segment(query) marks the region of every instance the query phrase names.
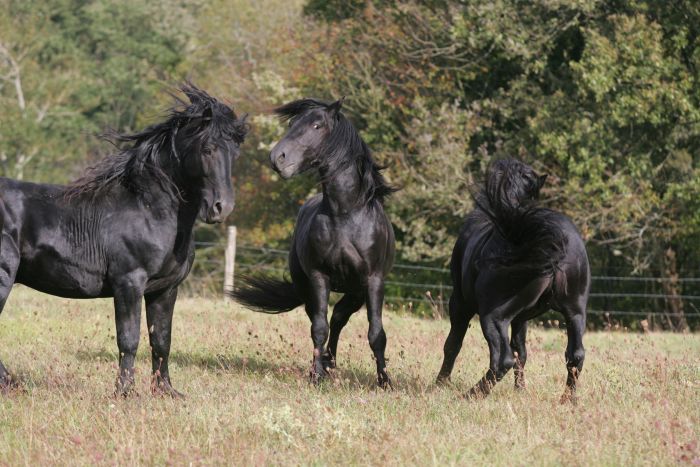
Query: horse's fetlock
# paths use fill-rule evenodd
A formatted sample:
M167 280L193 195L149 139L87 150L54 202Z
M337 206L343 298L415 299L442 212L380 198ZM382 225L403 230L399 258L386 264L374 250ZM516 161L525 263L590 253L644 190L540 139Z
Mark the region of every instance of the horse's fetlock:
M572 355L567 358L567 367L580 369L582 367L585 357L585 350L582 348L574 351Z

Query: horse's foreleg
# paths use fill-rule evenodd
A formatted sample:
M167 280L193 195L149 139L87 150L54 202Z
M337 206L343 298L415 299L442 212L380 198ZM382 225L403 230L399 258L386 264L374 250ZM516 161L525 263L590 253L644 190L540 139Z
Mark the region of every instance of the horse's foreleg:
M366 303L369 323L368 338L369 344L374 354L377 367L377 385L383 388L388 388L392 386L391 381L387 372L385 357L385 351L387 340L382 321L382 313L384 294L384 281L382 277L370 277L368 281L367 298Z
M577 381L583 366L585 355L585 351L582 340L585 329L585 311L580 310L568 316L567 317L567 334L568 340L566 353L565 353L567 373L566 389L561 398L561 403L571 402L575 404L577 402L576 391Z
M451 326L448 336L444 344L444 360L436 380L438 384L448 381L454 366L455 361L461 349L464 338L471 320L474 314L473 310L468 310L460 296L456 292L451 295L449 303L450 322Z
M306 311L311 321L311 335L314 347L312 366L310 372L310 379L312 383L317 384L325 375L325 370L323 364L322 355L326 341L329 334L329 326L327 316L328 301L330 292L329 281L327 277L317 272L310 277L310 297L306 304Z
M364 296L360 295L353 295L347 292L338 302L334 307L330 323L330 336L326 352L322 356L324 368L335 368L336 364L337 348L339 336L342 330L348 322L351 315L359 310L365 301Z
M15 242L10 240L8 236L2 239L0 251L1 251L0 266L0 314L1 314L14 283L19 262L19 253ZM13 385L12 376L0 360L0 392L10 389Z
M119 353L119 373L117 378L115 395L125 397L133 390L134 382L134 364L140 336L141 303L147 275L142 270L122 276L116 280L114 286L114 296L117 342Z
M511 349L508 344L507 322L499 320L486 314L480 317L482 330L489 347L490 355L490 360L489 369L479 382L467 393L467 398L479 398L488 396L497 382L501 380L505 375L514 365L514 360Z
M177 296L177 288L173 288L162 291L145 295L147 322L152 355L152 366L153 376L151 390L153 394L163 394L175 398L184 397L181 393L175 390L172 386L169 374L168 365L171 341L171 332L174 307Z
M512 333L510 343L515 359L515 365L514 369L515 379L515 389L525 389L525 382L524 369L527 359L526 339L527 329L527 320L516 320L512 322L511 327Z

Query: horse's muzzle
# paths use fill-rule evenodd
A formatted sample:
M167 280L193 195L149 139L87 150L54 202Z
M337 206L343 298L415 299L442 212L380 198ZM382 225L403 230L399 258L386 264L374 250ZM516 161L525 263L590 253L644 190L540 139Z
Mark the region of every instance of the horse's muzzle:
M235 203L222 200L218 200L208 206L206 210L206 214L203 219L206 223L211 224L220 223L224 221L233 210Z

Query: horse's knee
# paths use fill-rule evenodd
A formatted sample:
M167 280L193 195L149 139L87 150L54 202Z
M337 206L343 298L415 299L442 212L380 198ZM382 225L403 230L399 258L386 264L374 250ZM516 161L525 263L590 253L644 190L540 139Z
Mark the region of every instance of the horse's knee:
M120 353L125 354L129 354L134 355L137 351L139 343L139 335L134 333L128 332L122 332L117 338L117 342Z
M499 382L515 365L515 360L512 354L508 353L502 356L501 361L500 360L496 373L496 378Z

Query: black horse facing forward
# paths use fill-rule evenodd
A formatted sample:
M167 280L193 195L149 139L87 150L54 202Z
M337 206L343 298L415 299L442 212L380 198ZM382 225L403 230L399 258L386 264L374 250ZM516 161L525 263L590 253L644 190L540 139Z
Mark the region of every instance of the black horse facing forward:
M245 120L238 119L232 109L189 83L180 88L190 102L178 99L165 121L132 135L114 135L112 142L120 148L118 153L101 161L82 178L68 186L37 184L0 178L0 193L3 203L0 213L3 221L0 266L0 312L14 283L20 283L49 294L71 298L114 297L119 366L116 392L126 396L134 385L134 362L140 337L141 301L145 297L154 378L153 391L175 397L180 395L171 385L168 369L173 311L178 287L188 274L194 259L193 225L198 217L208 223L221 223L233 209L232 165L246 132ZM0 362L0 387L6 388L11 384L9 372Z
M311 333L314 349L310 378L317 383L335 363L339 335L353 313L366 304L369 322L368 341L376 359L378 384L384 388L391 384L386 368L385 357L386 337L382 322L382 312L385 278L392 266L395 252L393 229L383 209L384 198L393 191L387 184L373 160L369 149L349 120L341 112L342 100L329 104L308 98L289 103L277 109L276 113L291 124L288 132L271 151L270 157L273 168L285 179L314 168L321 179L322 192L306 202L299 212L289 257L290 282L257 277L243 278L243 285L231 294L235 299L254 310L275 313L285 312L304 304L311 323ZM334 307L329 328L327 313L330 290L345 294Z
M560 312L566 320L568 343L565 355L568 376L562 401L575 401L576 382L584 361L583 335L586 321L586 309L590 285L590 271L584 243L576 228L565 215L537 206L536 200L547 176L538 176L530 166L514 160L499 160L488 167L484 188L473 196L477 207L468 216L455 245L451 260L453 290L449 304L451 329L444 345L444 359L437 382L448 380L471 319L477 313L490 353L490 366L484 377L469 393L467 397L482 397L488 395L493 387L514 366L516 388L524 388L524 367L527 358L526 343L527 321L550 309ZM508 332L510 324L512 335L509 343Z

